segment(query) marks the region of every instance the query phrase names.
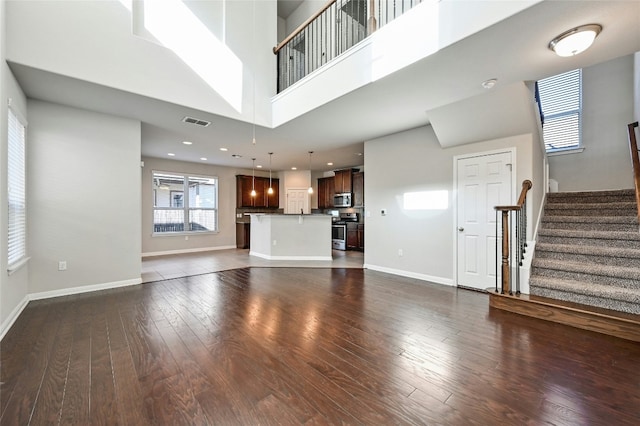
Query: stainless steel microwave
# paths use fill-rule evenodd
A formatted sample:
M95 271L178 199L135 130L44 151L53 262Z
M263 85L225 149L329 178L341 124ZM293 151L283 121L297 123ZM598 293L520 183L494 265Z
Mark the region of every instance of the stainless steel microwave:
M336 207L352 207L352 193L340 193L334 195L334 201L333 206Z

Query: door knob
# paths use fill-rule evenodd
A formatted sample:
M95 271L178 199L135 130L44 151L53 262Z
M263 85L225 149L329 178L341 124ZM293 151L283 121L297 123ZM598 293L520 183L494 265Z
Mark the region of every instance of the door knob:
M462 227L458 227L458 231L461 232L465 231L464 230L464 228Z

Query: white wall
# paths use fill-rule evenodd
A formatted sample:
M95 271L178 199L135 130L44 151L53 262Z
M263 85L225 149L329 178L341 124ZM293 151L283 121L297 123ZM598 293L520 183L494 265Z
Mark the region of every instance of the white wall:
M224 31L218 27L221 23L207 15L207 2L195 2L190 5L191 12L202 15L198 18L217 39L224 33L224 44L241 63L243 71L231 72L229 61L221 54L215 55L215 42L209 41L199 46L202 55L200 59L209 59L215 71L231 74L221 79L221 87L212 88L172 51L163 46L132 34L132 12L126 8L127 1L15 1L7 2L7 30L11 37L7 42L7 57L10 61L83 80L249 122L253 120L253 79L255 75L256 99L262 100L256 106L256 121L262 126L271 122L269 99L276 91L276 59L271 50L276 43L276 1L227 1L225 5ZM236 77L241 79L239 90L233 90L234 96L241 96L242 107L240 113L219 94L233 86ZM252 18L255 3L256 25L246 25Z
M236 190L236 174L251 175L252 170L218 166L202 163L194 163L147 157L143 157L144 167L142 173L142 226L141 233L143 255L177 252L185 252L212 249L235 248L236 244L235 234ZM184 235L153 236L152 171L201 174L218 178L218 198L219 208L218 215L219 233L191 234L187 240ZM268 172L256 171L255 176L268 177ZM280 194L282 194L283 182L280 182ZM278 174L274 173L272 178L278 178Z
M366 166L365 193L366 206L365 213L365 263L367 267L447 284L455 284L454 277L455 258L454 253L455 202L454 183L454 156L514 147L516 151L516 173L517 191L513 192L519 194L522 181L540 173L533 171L543 166L533 163L533 151L534 141L532 135L528 134L460 146L442 150L431 126L427 126L365 142L365 162ZM449 207L445 210L429 210L409 211L402 208L402 199L404 192L443 190L449 191ZM532 222L537 220L537 207L531 205ZM535 181L532 191L542 191ZM386 217L380 214L381 209L387 209ZM403 257L398 256L398 249L403 249Z
M28 100L29 123L28 144L28 207L29 243L31 255L29 292L37 298L81 291L84 286L115 286L139 283L141 270L140 219L141 215L140 172L140 122L34 100ZM58 271L58 263L62 260L67 261L67 271Z
M600 190L633 188L633 178L628 139L627 125L633 121L634 108L633 79L633 56L629 55L583 69L583 111L582 140L585 150L581 153L549 157L550 177L558 182L560 191Z
M6 39L5 12L5 4L3 0L0 4L0 134L0 204L4 207L0 208L0 255L0 338L2 337L27 301L29 273L29 264L25 265L11 275L7 275L7 247L5 243L8 239L7 230L7 135L8 98L10 99L14 111L24 119L27 119L26 97L17 83L5 61L5 43Z
M636 52L633 56L634 56L634 114L634 121L640 121L640 52Z

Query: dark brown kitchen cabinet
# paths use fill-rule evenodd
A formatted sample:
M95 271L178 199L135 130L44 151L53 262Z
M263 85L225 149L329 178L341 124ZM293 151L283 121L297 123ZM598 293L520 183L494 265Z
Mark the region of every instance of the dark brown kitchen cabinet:
M335 193L348 193L352 192L352 172L351 168L346 170L341 170L335 171L334 182L335 187L334 188Z
M328 177L324 178L318 178L318 209L324 209L333 208L334 185L335 181L334 177Z
M269 182L269 178L261 177L255 177L255 185L253 176L241 175L237 175L237 207L242 208L250 207L263 208L279 208L279 179L272 179L272 187L274 190L274 194L268 194ZM256 196L252 197L251 192L255 187Z
M358 173L353 173L352 177L353 199L353 207L364 207L364 172L356 172Z
M347 223L346 240L346 246L347 250L355 250L364 251L364 224L353 222L355 223Z
M246 249L250 248L250 223L236 223L236 247L242 249Z

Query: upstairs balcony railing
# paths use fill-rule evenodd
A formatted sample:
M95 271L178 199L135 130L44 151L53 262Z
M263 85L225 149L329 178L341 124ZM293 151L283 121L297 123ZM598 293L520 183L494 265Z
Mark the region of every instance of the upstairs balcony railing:
M273 50L277 56L278 78L277 89L279 93L338 56L370 35L378 29L401 15L423 0L330 0L326 5L302 24L279 44Z

